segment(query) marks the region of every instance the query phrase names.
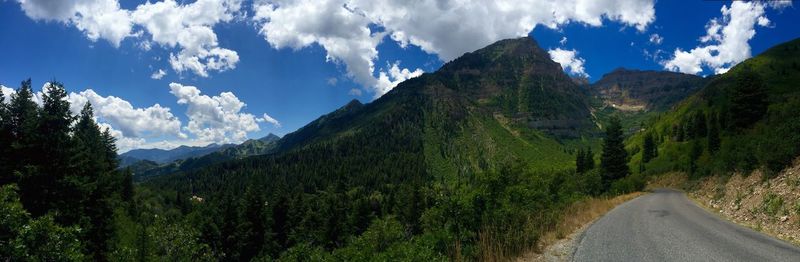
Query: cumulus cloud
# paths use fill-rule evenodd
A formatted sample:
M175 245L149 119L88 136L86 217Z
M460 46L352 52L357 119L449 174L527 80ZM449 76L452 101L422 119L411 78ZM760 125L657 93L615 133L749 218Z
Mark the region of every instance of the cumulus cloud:
M18 0L23 10L28 17L36 20L55 21L60 22L74 26L85 33L90 40L95 41L101 38L107 40L116 47L119 47L121 41L126 37L131 36L132 24L129 14L129 11L120 9L119 1L115 0L79 0L63 1L41 0Z
M104 39L116 47L127 37L145 38L137 45L144 51L151 50L152 42L168 48L179 49L177 53L170 53L169 63L176 72L190 71L202 77L208 77L208 71L223 71L235 68L239 60L237 52L219 46L213 27L219 23L232 21L241 8L241 0L198 0L189 4L179 4L174 0L166 0L161 2L140 4L133 10L121 9L118 0L75 0L63 1L41 0L17 0L27 16L35 20L55 21L74 26L85 33L90 40ZM139 28L144 29L134 33Z
M203 95L197 87L179 84L180 83L170 83L170 93L174 95L178 100L178 104L187 105L186 114L189 119L187 126L183 128L190 133L196 136L198 140L211 142L226 143L238 143L244 141L247 137L247 133L261 130L257 122L264 121L279 125L278 121L265 114L261 119L249 113L244 113L240 112L245 105L245 103L241 101L231 92L223 92L216 96L211 96Z
M181 132L181 123L179 119L172 114L170 108L160 106L159 104L155 104L149 107L141 108L134 107L131 103L121 98L113 96L101 96L91 89L87 89L78 93L72 92L68 94L68 100L72 106L70 108L73 114L79 114L86 102L90 102L93 106L95 115L100 119L100 122L106 122L118 129L124 137L133 137L137 138L152 137L171 135L186 138L185 134Z
M151 76L152 79L160 79L167 74L166 73L164 70L160 69L158 71L154 72Z
M686 51L679 48L675 50L671 59L662 63L665 69L684 73L697 74L702 72L704 66L712 69L717 74L725 73L733 66L746 59L751 57L751 49L748 41L756 35L755 26L770 26L770 21L765 15L765 7L774 7L760 2L753 2L733 1L729 7L725 4L721 9L722 17L711 19L706 26L706 35L700 38L701 45L690 50ZM775 8L782 8L778 4Z
M277 0L273 1L259 1L253 5L254 15L252 19L257 23L260 33L270 45L276 48L286 48L299 49L317 44L326 50L328 61L345 64L348 76L378 96L388 91L386 83L380 79L381 70L377 72L374 63L378 56L377 47L386 36L403 46L414 45L428 53L437 55L442 61L449 61L465 53L487 45L500 39L525 36L538 24L554 28L567 23L575 22L595 26L601 26L604 20L615 21L643 32L655 19L654 0L583 0L563 1L557 0L529 1L451 1L421 0L409 5L406 1L385 0ZM391 77L391 71L385 75Z
M181 5L172 0L166 0L162 2L140 4L131 14L132 20L146 29L154 42L167 47L178 47L182 48L177 54L171 53L169 63L176 72L191 71L200 76L208 77L208 70L223 71L235 68L239 60L238 53L232 50L219 47L217 36L213 30L213 26L221 22L229 22L235 18L235 13L239 11L241 4L238 0L199 0L191 4Z
M256 118L256 121L259 122L266 122L271 124L275 126L276 127L281 127L281 126L280 122L272 117L265 113L264 113L262 117L260 118Z
M32 87L32 96L31 100L36 104L41 107L43 104L43 97L45 88L49 87L50 83L45 83L40 90L41 91L35 91ZM2 90L3 95L5 99L4 100L5 103L10 103L11 100L13 95L16 94L17 89L10 88L3 85L0 85L0 90Z
M649 40L652 43L656 45L660 45L663 41L663 37L656 33L650 35Z
M585 72L584 67L585 59L578 57L578 52L575 50L567 50L559 48L547 50L552 60L560 64L564 70L572 74L585 77L589 77L589 75Z
M379 97L386 93L392 89L400 83L406 80L422 75L425 72L419 68L413 71L403 68L402 70L399 66L399 61L397 61L389 68L388 72L382 71L379 73L378 82L375 87L375 98Z
M171 109L157 104L147 107L136 107L121 97L99 95L93 89L87 89L80 92L70 92L66 98L70 105L70 110L73 115L78 115L86 103L90 102L94 108L95 120L102 129L108 129L117 140L117 146L120 152L138 148L158 148L169 149L181 145L204 146L210 143L240 143L247 139L247 134L260 130L258 123L268 123L280 129L281 125L279 121L264 112L261 117L241 112L246 105L230 92L224 92L216 96L203 95L197 87L170 83L170 91L177 99L178 105L187 105L186 112L189 122L185 125L172 113ZM32 100L42 107L42 96L49 83L45 83L40 91L34 93ZM0 84L6 104L16 91Z
M0 90L4 99L2 100L6 103L9 103L11 99L11 95L16 92L15 91L14 89L7 87L3 85L0 85Z

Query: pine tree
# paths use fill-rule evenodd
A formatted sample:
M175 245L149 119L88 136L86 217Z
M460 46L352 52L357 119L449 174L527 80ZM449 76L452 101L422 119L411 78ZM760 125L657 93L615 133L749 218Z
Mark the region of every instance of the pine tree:
M16 181L13 175L11 157L11 143L13 139L10 129L10 116L3 92L0 89L0 186L8 184Z
M586 171L585 160L585 155L582 149L579 149L576 154L576 173L582 173Z
M711 154L715 153L719 148L721 143L719 131L719 124L717 120L719 118L715 115L710 116L710 122L707 137L708 145L708 149Z
M693 175L696 173L698 167L697 166L697 160L701 155L703 151L703 150L702 146L698 140L694 140L692 144L691 150L690 152L689 173Z
M260 253L265 243L266 229L267 225L266 212L266 200L263 192L258 185L251 185L246 191L244 195L244 203L242 216L244 219L241 230L243 237L242 241L243 245L240 259L249 261Z
M627 165L627 152L624 147L622 127L619 119L615 117L612 117L609 124L606 129L606 136L603 142L603 149L601 159L602 176L604 185L607 190L610 186L611 182L627 176L630 172L629 168Z
M75 224L78 220L78 213L73 207L81 203L69 198L74 186L67 178L71 171L71 160L74 146L70 133L74 118L70 112L70 105L66 99L67 95L66 91L60 83L53 81L46 85L42 100L42 107L40 121L37 127L37 132L41 135L38 140L36 157L32 162L41 167L34 177L27 177L26 181L21 181L20 186L36 188L40 197L48 204L43 210L57 210L59 215L56 219L64 224Z
M594 154L593 153L591 147L589 147L584 155L584 166L587 171L595 168Z
M704 135L707 134L707 126L705 114L704 112L697 112L694 117L693 120L693 128L694 138L700 138Z
M116 155L114 141L107 130L102 133L94 120L93 109L90 103L85 103L74 129L74 135L77 145L74 157L75 168L78 173L70 180L81 186L76 193L83 202L80 207L85 218L81 220L82 227L86 229L84 236L88 250L95 260L106 260L108 255L109 243L113 236L113 226L112 222L113 212L109 198L115 189L113 186L119 177L116 172Z
M732 124L737 128L745 128L760 120L767 111L768 102L766 88L758 74L747 68L740 73L735 86L731 91L731 105L729 113L732 120Z
M40 110L33 100L33 93L31 87L31 79L22 82L21 86L13 96L9 105L9 115L8 122L12 136L10 161L8 163L12 165L11 170L16 170L21 177L17 178L19 182L20 192L20 197L24 207L35 217L37 217L45 214L49 205L49 197L40 190L39 183L47 183L50 181L42 181L43 177L39 173L39 166L36 165L38 157L39 142L40 134L38 130Z
M643 140L642 153L642 162L645 163L649 162L649 161L655 157L655 145L653 139L653 137L651 133L646 133L644 136Z

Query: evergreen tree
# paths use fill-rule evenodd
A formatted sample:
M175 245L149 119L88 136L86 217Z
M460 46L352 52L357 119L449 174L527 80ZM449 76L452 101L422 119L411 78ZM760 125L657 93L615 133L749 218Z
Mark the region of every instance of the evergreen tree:
M693 133L695 134L694 138L700 138L704 135L707 134L707 126L706 117L704 112L697 112L693 120L694 121L693 125L694 129Z
M695 175L696 172L698 167L697 166L697 160L702 154L703 149L702 146L698 140L694 140L691 147L689 163L689 173L693 175Z
M584 166L586 171L591 170L595 168L594 154L593 153L591 147L589 147L585 153L584 156Z
M13 174L11 158L11 145L13 138L10 129L10 116L3 92L0 89L0 186L11 183L15 181Z
M710 118L710 122L707 136L708 148L709 152L713 154L719 149L721 143L719 131L719 124L716 115L712 115Z
M74 146L70 133L74 118L71 113L66 91L60 83L53 81L45 85L45 91L42 97L42 109L40 115L40 122L37 126L37 131L40 135L38 141L35 158L32 163L40 167L34 176L29 176L20 181L20 188L30 188L31 192L36 191L38 195L48 205L41 207L43 210L57 210L59 215L56 219L65 224L73 224L77 222L79 213L74 207L81 204L69 198L73 185L66 179L71 172L71 160Z
M77 149L73 157L76 165L77 175L71 178L71 182L80 186L74 193L82 202L80 206L85 219L81 219L82 227L86 229L84 237L87 241L86 245L89 252L95 260L106 260L110 241L113 235L113 211L109 198L116 188L114 186L119 178L116 172L116 150L113 137L106 131L102 133L94 120L93 109L90 103L85 103L74 129L74 135L77 145Z
M578 149L577 153L576 154L576 173L582 173L586 171L585 160L585 155L583 151L583 149Z
M47 211L47 207L50 205L48 195L44 193L38 185L40 182L49 183L49 181L41 181L47 178L39 175L39 167L36 165L39 153L39 134L38 130L40 109L33 101L33 93L31 87L31 79L22 82L21 86L13 96L8 107L9 115L8 122L12 136L10 162L11 170L16 170L21 177L19 177L20 197L24 207L35 217L41 216Z
M763 83L759 75L747 68L741 71L736 83L730 94L731 101L730 114L731 121L734 127L739 128L745 128L760 120L767 111L768 104L766 88Z
M610 185L613 181L627 176L630 172L629 168L627 165L627 152L624 147L622 127L619 119L615 117L612 117L606 129L606 136L603 142L603 149L601 159L602 177L605 188L608 189Z
M655 157L655 145L653 139L653 137L651 133L646 133L644 136L643 140L642 153L642 162L645 163L649 162L649 161Z
M266 200L260 186L256 185L251 185L246 191L244 195L244 202L242 216L244 219L240 230L243 236L242 242L243 242L240 260L248 261L260 254L265 242L267 221L266 214Z

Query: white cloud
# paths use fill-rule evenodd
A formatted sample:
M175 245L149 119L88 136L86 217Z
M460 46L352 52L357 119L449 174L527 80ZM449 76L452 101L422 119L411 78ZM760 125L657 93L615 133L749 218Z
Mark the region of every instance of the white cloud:
M117 0L76 0L64 1L42 0L18 0L23 10L28 17L36 20L55 21L60 22L74 26L85 33L90 40L95 41L101 38L108 40L114 47L119 47L121 41L125 38L131 35L132 23L129 15L129 11L120 9L120 6Z
M40 91L31 90L32 92L32 96L31 100L36 104L41 107L43 104L43 92L49 85L49 83L45 83L42 87ZM3 85L0 85L0 90L2 90L3 94L5 103L10 103L11 99L12 99L12 95L16 94L17 89L10 88Z
M72 92L68 94L68 100L71 104L70 108L74 115L78 115L86 102L90 102L93 106L95 115L99 118L99 122L106 122L117 129L126 137L141 138L167 136L187 137L181 130L181 123L179 119L172 114L170 108L160 106L159 104L155 104L149 107L141 108L134 107L131 103L121 98L113 96L108 96L104 97L98 94L93 89L88 89L78 93Z
M135 107L123 98L112 96L101 96L91 89L78 92L70 92L67 97L72 115L79 115L85 103L90 102L94 108L95 120L102 129L109 128L110 132L117 140L117 145L120 152L138 148L158 148L169 149L181 145L204 146L210 143L240 143L247 139L247 134L260 130L258 123L268 123L280 128L280 122L266 113L259 117L241 111L246 105L230 92L225 92L213 97L201 94L200 90L193 86L186 86L176 83L170 83L170 92L177 97L179 105L187 105L186 114L190 122L184 126L180 120L174 116L170 108L157 104L144 108ZM16 91L0 84L6 104ZM41 107L43 90L50 84L46 82L40 91L34 93L33 101Z
M271 124L275 126L276 127L281 127L281 126L280 122L272 117L265 113L264 113L262 117L260 118L256 118L256 121L259 122L266 122Z
M120 131L113 128L110 124L106 123L98 122L96 118L94 122L97 122L101 130L109 130L109 132L116 140L116 145L119 152L126 152L132 149L141 148L147 144L146 140L143 138L135 138L127 137Z
M663 62L664 68L673 71L695 74L701 73L704 66L711 68L717 75L726 72L733 66L746 59L751 57L751 49L748 41L755 36L755 25L766 26L770 25L770 21L765 15L765 5L760 2L753 2L733 1L729 7L724 5L721 9L722 19L712 18L706 26L706 35L700 38L702 45L687 51L676 49L671 60Z
M377 47L387 34L403 48L410 44L418 46L425 52L437 55L442 61L447 61L501 39L525 36L538 24L554 28L567 23L576 22L596 26L602 25L604 20L616 21L643 31L655 20L654 0L579 0L565 1L555 0L533 1L453 1L419 0L410 5L407 1L387 0L278 0L273 1L260 1L253 5L254 15L253 20L258 24L260 32L268 43L275 48L286 48L299 49L317 44L326 50L328 61L345 63L348 76L377 95L387 92L374 65L378 57Z
M241 6L241 0L198 0L189 4L179 4L174 0L166 0L154 3L149 2L139 5L133 10L121 9L118 0L68 0L64 1L42 0L17 0L27 16L35 20L55 21L74 26L85 33L90 40L104 39L116 47L127 37L143 38L137 46L144 51L150 51L153 42L168 48L179 49L178 54L170 53L170 64L176 72L190 71L202 77L208 77L208 71L222 71L234 69L239 60L238 52L220 47L213 29L216 24L233 21ZM133 29L145 29L132 33Z
M166 73L164 70L160 69L158 71L154 72L151 76L152 79L160 79L167 74Z
M382 70L379 74L378 81L375 88L375 98L379 97L386 93L402 82L409 79L422 75L425 72L419 68L413 71L403 68L402 70L399 66L399 61L397 61L389 67L388 72Z
M348 94L354 96L360 96L362 95L362 91L361 90L356 88L353 88L349 90Z
M562 45L565 45L567 42L567 37L562 37L560 41L558 42Z
M365 17L357 14L344 6L344 2L337 0L301 0L297 1L281 1L275 4L254 4L255 14L253 19L261 25L260 32L269 44L278 49L288 47L297 50L317 43L326 50L328 61L339 62L346 64L347 74L357 82L366 87L373 87L378 83L373 75L374 67L374 61L378 55L377 47L384 35L380 33L373 34L368 26L371 22Z
M650 35L649 40L652 43L656 45L660 45L663 41L663 37L656 33Z
M10 103L11 97L12 94L15 93L15 90L11 88L9 88L3 85L0 85L0 91L2 91L2 95L4 98L3 102L4 101L6 103Z
M244 141L247 137L247 133L252 132L259 131L258 118L251 114L239 112L246 105L241 101L231 92L223 92L216 96L211 97L206 95L202 95L200 90L196 87L183 85L178 83L170 83L171 93L178 98L178 104L187 105L186 114L190 120L184 129L196 136L198 140L202 141L222 143L238 143ZM278 123L277 121L265 115L260 119L263 121Z
M326 80L326 81L328 85L332 86L336 86L338 82L338 79L335 77L331 77Z
M179 47L182 49L177 54L171 53L169 63L176 72L191 71L200 76L208 77L208 70L219 71L234 69L239 60L238 52L219 47L217 36L212 29L219 22L229 22L235 18L235 14L239 11L241 4L239 0L199 0L191 4L181 5L172 0L166 0L162 2L140 4L131 14L132 20L146 29L154 43L171 48Z
M571 74L586 77L590 76L585 72L584 67L585 59L578 57L578 52L575 50L566 50L559 48L547 50L552 59L552 60L560 64L564 70L570 72Z

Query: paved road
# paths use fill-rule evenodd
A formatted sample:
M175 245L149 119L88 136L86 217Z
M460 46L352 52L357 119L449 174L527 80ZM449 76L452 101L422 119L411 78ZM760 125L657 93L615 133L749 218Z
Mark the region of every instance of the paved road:
M640 197L616 207L586 230L579 241L573 259L577 261L759 261L800 261L800 248L754 231L728 222L708 212L692 203L682 192L663 189Z

